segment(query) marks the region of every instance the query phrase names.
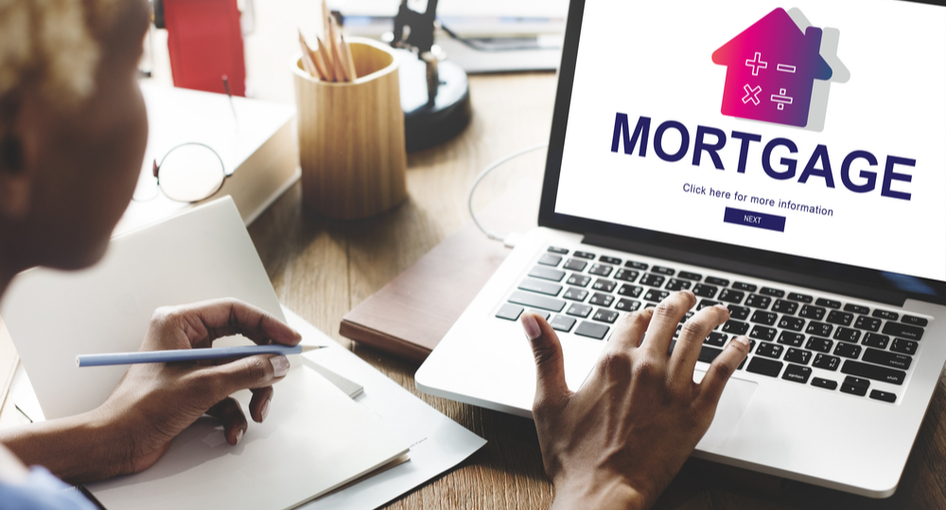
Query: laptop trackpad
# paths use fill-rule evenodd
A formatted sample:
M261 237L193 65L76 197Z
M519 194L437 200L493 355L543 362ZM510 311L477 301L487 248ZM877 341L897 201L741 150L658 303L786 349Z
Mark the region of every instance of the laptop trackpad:
M703 449L715 449L723 447L731 436L757 388L758 384L755 382L732 378L728 382L719 401L713 422L707 432L696 447ZM703 373L696 371L694 379L702 379Z

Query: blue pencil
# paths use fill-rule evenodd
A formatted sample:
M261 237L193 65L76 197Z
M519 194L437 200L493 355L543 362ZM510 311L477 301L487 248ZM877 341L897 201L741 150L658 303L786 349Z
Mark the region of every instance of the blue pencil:
M75 360L78 367L106 366L145 363L162 363L243 357L261 354L270 354L281 355L298 354L327 347L328 346L303 346L267 345L261 346L253 345L247 346L149 351L121 353L78 355Z

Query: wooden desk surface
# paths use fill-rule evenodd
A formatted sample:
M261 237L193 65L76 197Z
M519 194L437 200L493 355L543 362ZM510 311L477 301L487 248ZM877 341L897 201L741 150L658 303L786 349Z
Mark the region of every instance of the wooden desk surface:
M489 162L526 146L547 141L556 84L552 73L497 76L476 76L469 79L475 119L463 134L441 146L409 155L409 201L393 211L372 219L349 223L326 220L304 210L298 184L249 228L280 301L431 405L490 442L459 467L387 506L392 509L437 508L545 508L551 503L554 491L545 476L532 421L426 395L416 390L412 376L417 367L348 341L337 333L344 314L396 276L469 219L465 208L467 191L475 175ZM898 492L888 500L872 500L790 481L777 488L777 480L692 459L655 506L659 508L946 508L946 392L941 381L907 464ZM486 204L514 184L531 180L540 185L545 155L533 154L514 162L483 183L476 203ZM811 431L835 435L844 431Z

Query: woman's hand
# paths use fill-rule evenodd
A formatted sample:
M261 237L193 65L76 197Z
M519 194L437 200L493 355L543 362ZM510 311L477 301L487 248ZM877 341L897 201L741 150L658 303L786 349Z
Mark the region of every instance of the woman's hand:
M249 408L253 421L262 422L266 417L273 394L273 384L284 377L290 368L286 356L258 355L229 361L217 360L208 362L139 364L131 366L104 404L94 410L75 416L7 429L0 432L0 441L28 465L43 465L62 479L75 483L89 482L141 471L154 464L169 448L171 440L205 413L222 420L227 441L233 446L239 442L249 424L238 402L228 395L249 388L253 393ZM161 308L155 312L141 350L208 348L218 338L235 335L243 335L258 344L278 343L288 345L299 344L301 336L274 317L257 308L235 300L218 300L171 308Z
M674 293L655 308L629 314L617 325L598 363L582 387L575 393L566 387L561 345L554 330L538 315L526 312L520 320L531 342L537 367L537 383L533 412L546 471L556 487L555 508L649 508L679 470L712 422L718 401L728 379L748 354L749 342L745 337L735 338L712 363L700 384L693 381L694 370L703 341L712 330L729 319L729 311L721 305L705 308L692 316L683 326L672 354L667 354L677 326L697 300L690 291Z

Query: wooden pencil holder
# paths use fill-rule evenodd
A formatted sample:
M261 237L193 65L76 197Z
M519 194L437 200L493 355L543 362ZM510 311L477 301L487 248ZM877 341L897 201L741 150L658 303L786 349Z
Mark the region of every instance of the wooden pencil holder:
M392 208L407 199L404 118L400 100L397 58L388 47L368 39L350 38L349 42L358 78L352 82L325 82L312 77L304 70L300 57L292 65L296 96L300 160L304 204L330 218L349 220L369 217Z

